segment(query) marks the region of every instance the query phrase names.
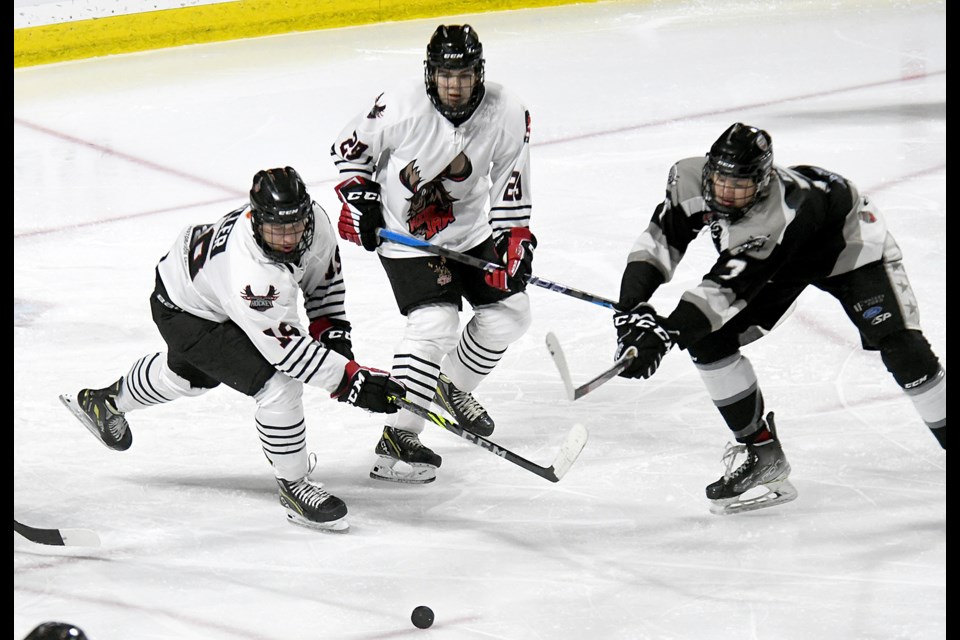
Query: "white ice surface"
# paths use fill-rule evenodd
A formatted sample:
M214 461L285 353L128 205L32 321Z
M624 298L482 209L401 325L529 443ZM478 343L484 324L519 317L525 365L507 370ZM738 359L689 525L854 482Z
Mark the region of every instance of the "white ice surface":
M377 417L334 403L320 390L306 390L309 447L321 458L314 476L349 505L352 530L346 535L319 534L287 524L253 424L253 401L227 389L130 415L135 445L125 453L107 451L59 404L56 394L111 383L139 356L164 349L147 307L155 264L184 223L213 221L242 202L256 170L289 163L303 174L315 199L337 216L328 148L341 126L382 92L422 78L422 52L437 19L173 49L14 71L14 513L32 526L93 528L104 546L86 551L39 547L14 536L14 639L46 620L69 620L95 640L228 639L272 640L425 638L502 639L935 639L946 637L946 465L943 453L874 353L861 352L856 332L831 297L810 289L787 324L746 350L758 373L768 408L774 410L800 498L783 507L730 517L711 516L702 489L719 475L727 431L684 352L672 352L651 381L615 380L576 403L568 402L543 342L552 329L564 346L577 385L610 365L615 341L607 310L557 293L532 289L534 323L477 393L498 423L494 439L524 457L547 465L576 421L591 431L584 453L562 481L554 485L432 426L423 439L445 458L436 483L419 487L390 486L367 478L381 424ZM771 131L779 164L818 164L850 177L879 204L903 250L927 337L945 364L946 3L617 2L466 17L484 39L488 76L522 96L532 112L537 275L607 297L616 297L626 254L663 194L668 167L680 157L702 154L730 122L745 121ZM343 249L357 360L387 369L403 325L376 257L346 243ZM677 276L652 299L665 312L713 261L713 249L705 236L695 243ZM437 622L425 632L411 626L409 612L421 603L434 609Z

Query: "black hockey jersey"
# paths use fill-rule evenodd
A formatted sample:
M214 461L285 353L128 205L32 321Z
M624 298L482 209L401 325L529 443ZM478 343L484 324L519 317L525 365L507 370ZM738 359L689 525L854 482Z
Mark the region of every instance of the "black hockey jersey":
M628 309L650 298L658 286L672 277L690 242L707 228L719 257L697 286L686 291L666 322L669 327L679 331L678 344L683 348L717 330L737 314L771 280L805 285L882 259L899 260L901 255L880 213L858 191L855 185L841 176L815 166L774 167L769 193L740 219L730 222L711 211L702 196L701 183L705 157L682 159L671 168L664 202L657 206L650 224L633 245L622 280L619 308Z

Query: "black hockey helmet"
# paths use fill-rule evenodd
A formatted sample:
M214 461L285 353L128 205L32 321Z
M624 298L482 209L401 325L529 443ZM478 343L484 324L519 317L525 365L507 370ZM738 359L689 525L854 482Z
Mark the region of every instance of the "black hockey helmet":
M747 211L765 198L768 194L773 164L773 153L771 137L766 131L740 123L734 123L714 142L707 156L702 175L702 195L707 204L721 216L732 221L741 218ZM752 180L756 188L754 196L745 206L737 207L726 206L719 202L715 195L714 184L715 176Z
M254 177L250 195L251 216L254 238L266 255L277 262L290 263L297 263L312 243L314 227L313 203L300 176L293 168L289 167L260 170ZM296 248L292 251L286 252L272 248L265 242L262 233L264 224L291 224L305 221L305 229Z
M440 25L435 31L428 43L424 65L426 91L437 110L445 117L452 120L464 120L470 117L479 104L484 94L484 68L483 47L474 29L469 25ZM469 102L465 105L458 107L451 107L443 104L439 98L436 77L439 69L456 70L473 69L475 77L475 81Z
M30 632L23 640L87 640L88 636L79 628L73 624L61 622L46 622L39 625Z

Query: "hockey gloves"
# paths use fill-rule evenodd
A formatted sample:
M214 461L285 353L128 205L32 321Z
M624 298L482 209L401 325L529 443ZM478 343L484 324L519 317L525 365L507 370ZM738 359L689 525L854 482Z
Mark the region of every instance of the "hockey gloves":
M376 230L384 225L380 192L381 188L377 182L359 177L353 177L334 187L342 204L338 227L339 235L344 239L362 246L369 251L374 251L380 243Z
M616 311L613 319L618 341L615 358L620 359L629 347L635 347L638 354L627 367L618 375L628 378L649 378L655 373L662 359L675 344L678 331L668 329L664 325L664 319L657 315L654 309L650 304L643 302L628 311Z
M406 391L403 385L386 371L361 366L351 359L345 366L344 374L337 389L330 397L374 413L394 413L398 411L398 406L389 400L389 396L405 397Z
M537 240L528 227L513 227L501 234L495 241L495 251L505 267L496 271L485 273L485 282L490 286L505 291L519 292L525 290L526 282L532 272L533 252L537 245Z
M309 332L312 338L321 343L325 347L336 352L350 360L354 360L351 337L351 324L345 320L322 316L312 321L309 326Z

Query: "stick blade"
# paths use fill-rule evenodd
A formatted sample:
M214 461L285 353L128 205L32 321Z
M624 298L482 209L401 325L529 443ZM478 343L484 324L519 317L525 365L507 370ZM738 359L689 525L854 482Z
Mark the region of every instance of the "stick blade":
M554 482L559 481L568 471L577 459L584 447L588 439L588 430L582 425L578 423L573 426L559 452L552 466L553 474L556 479Z
M94 531L87 529L72 529L60 529L60 534L63 540L63 546L96 547L101 546L101 541L98 534Z
M572 401L576 399L574 388L565 356L558 339L552 332L547 332L545 340L547 348L553 360L563 382L568 400Z
M14 519L14 531L30 541L39 544L54 546L80 546L87 547L100 546L100 539L97 533L91 530L66 528L59 529L51 528L39 528L27 526Z

